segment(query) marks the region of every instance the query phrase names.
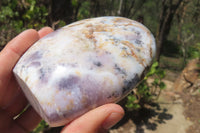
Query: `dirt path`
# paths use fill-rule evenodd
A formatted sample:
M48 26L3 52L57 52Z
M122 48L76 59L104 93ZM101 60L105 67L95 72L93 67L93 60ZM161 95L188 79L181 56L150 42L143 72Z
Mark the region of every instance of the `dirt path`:
M110 129L110 133L186 133L187 129L193 124L191 121L187 120L184 114L184 103L180 95L173 92L173 82L168 80L163 81L167 84L167 87L165 91L163 91L157 103L152 103L154 104L147 105L147 107L137 112L137 111L130 112L126 112L126 116L122 119L122 121L111 130Z

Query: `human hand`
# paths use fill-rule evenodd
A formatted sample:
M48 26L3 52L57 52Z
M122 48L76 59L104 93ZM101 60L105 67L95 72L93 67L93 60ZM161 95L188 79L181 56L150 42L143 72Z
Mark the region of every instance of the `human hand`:
M106 104L92 110L81 116L70 123L64 127L61 133L103 133L107 132L107 130L116 124L124 115L124 110L119 105L111 103L112 104Z
M13 68L17 62L18 60L29 47L35 42L47 34L53 31L51 28L46 27L38 31L38 32L32 29L24 31L8 43L5 47L0 53L0 132L5 133L25 133L33 130L41 120L40 116L39 116L31 106L28 107L28 109L15 119L12 119L16 116L28 105L28 102L16 81L14 76L12 72Z
M47 34L53 31L51 28L46 27L37 32L38 31L32 30L27 30L23 32L8 43L4 49L0 53L0 132L9 133L23 133L32 131L37 125L41 119L40 117L30 105L28 109L15 119L12 119L22 111L27 106L28 102L25 97L23 93L17 83L12 72L12 70L18 60L29 47L35 42ZM124 114L124 110L120 106L116 104L106 104L90 111L76 119L70 123L65 126L61 132L64 133L96 133L105 132L122 118Z

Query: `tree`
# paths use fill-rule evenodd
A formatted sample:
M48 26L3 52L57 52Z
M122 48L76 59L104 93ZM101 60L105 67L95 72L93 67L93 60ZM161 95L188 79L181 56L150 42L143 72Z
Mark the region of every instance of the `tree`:
M156 38L158 39L156 39L157 45L157 54L156 58L158 61L160 56L163 49L162 49L163 47L162 46L165 41L166 41L170 31L173 19L176 12L180 5L183 0L162 0L162 10L160 15L160 19L158 31Z
M200 0L196 0L192 1L188 0L184 0L181 4L177 14L178 29L178 33L177 40L178 44L180 44L181 49L183 57L184 63L185 66L186 64L187 58L188 58L195 53L195 51L199 49L200 48L196 48L194 51L194 47L198 47L197 46L199 42L191 41L195 39L195 37L198 38L197 33L196 35L195 28L193 27L198 27L199 23L200 25L199 17L196 16L199 16L200 6Z
M137 11L141 9L146 0L124 0L124 2L122 8L122 12L121 16L131 18L136 14Z

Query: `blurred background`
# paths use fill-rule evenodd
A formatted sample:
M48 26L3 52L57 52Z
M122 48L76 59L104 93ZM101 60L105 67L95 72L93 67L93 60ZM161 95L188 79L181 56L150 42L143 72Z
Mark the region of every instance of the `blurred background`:
M165 112L169 109L166 107L162 107L163 111L159 114L156 110L161 106L158 99L165 99L164 101L167 101L162 95L168 96L172 103L177 99L182 101L181 105L185 107L183 110L184 118L194 121L193 125L188 126L186 130L189 133L200 132L200 115L198 115L200 92L199 78L200 38L200 0L0 0L0 51L13 38L22 31L29 28L39 29L45 26L49 26L56 30L57 29L72 22L88 18L102 16L120 16L129 18L141 22L150 29L154 36L155 36L158 50L156 59L150 71L140 85L127 97L120 103L128 113L128 116L123 119L121 123L115 126L110 132L120 132L122 128L122 132L132 132L127 129L134 127L133 132L141 133L147 132L148 126L152 127L148 130L154 131L158 130L159 125L166 119L158 119L162 122L152 122L148 125L152 117L159 117L159 115L163 113L171 119L174 119L174 114ZM33 132L58 132L60 128L50 128L43 120ZM194 113L190 113L185 106L194 105ZM158 113L151 115L145 115L144 111L152 111L153 107L153 113ZM127 122L128 124L131 118L133 125L125 130ZM195 103L188 103L190 98L194 98Z

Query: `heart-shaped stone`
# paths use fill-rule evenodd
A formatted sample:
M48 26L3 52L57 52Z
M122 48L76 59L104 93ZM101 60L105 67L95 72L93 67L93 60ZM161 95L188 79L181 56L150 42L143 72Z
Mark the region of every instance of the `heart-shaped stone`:
M68 123L77 117L96 107L107 103L116 102L120 100L128 94L138 83L142 78L147 68L150 66L156 51L155 40L150 31L143 25L135 21L126 18L118 17L101 17L97 18L87 19L73 23L53 32L36 42L20 59L13 70L17 80L29 101L34 108L50 126L60 126Z

